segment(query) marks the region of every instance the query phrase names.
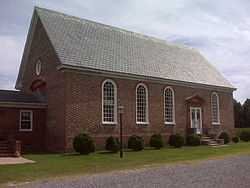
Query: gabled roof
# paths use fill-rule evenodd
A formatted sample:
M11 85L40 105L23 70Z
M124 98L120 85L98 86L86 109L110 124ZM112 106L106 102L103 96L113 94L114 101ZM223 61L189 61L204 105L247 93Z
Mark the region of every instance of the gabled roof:
M228 88L233 88L233 86L210 64L207 61L198 51L191 48L172 44L162 40L132 32L118 28L71 16L45 9L36 7L34 12L40 19L54 48L57 55L63 65L74 67L113 72L118 73L170 80L200 84L210 86L216 86Z

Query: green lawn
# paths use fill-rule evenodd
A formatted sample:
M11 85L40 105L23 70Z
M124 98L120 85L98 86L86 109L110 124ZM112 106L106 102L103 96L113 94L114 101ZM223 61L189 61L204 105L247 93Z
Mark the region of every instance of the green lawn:
M151 165L157 165L167 163L183 162L207 159L240 154L250 154L250 143L231 144L230 146L218 148L213 148L205 146L193 147L184 147L179 149L171 148L166 148L159 150L148 149L138 152L125 152L123 160L119 158L119 154L110 154L98 152L87 156L73 155L47 154L33 154L25 155L26 158L36 161L34 164L10 165L6 165L0 166L0 185L9 182L14 182L29 181L37 179L57 177L71 175L85 174L116 170L136 168Z

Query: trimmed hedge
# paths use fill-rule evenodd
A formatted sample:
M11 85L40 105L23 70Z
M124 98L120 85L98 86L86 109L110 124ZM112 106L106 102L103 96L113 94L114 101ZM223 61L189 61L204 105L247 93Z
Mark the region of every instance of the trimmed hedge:
M162 148L163 146L163 140L161 134L155 134L151 136L150 142L150 146L155 148L158 149Z
M172 146L177 147L175 148L179 148L183 146L184 144L184 137L179 134L174 134L176 135L170 135L169 141L169 145Z
M245 130L241 131L239 138L240 136L240 140L241 140L245 142L246 142L250 141L250 131L248 130Z
M232 140L234 143L238 143L239 141L239 137L236 136L232 138Z
M224 139L224 144L226 144L230 142L230 138L227 132L222 132L219 136L218 138L220 139Z
M199 136L195 134L193 135L191 135L187 136L186 140L186 144L189 146L199 146L201 143L200 136Z
M81 154L88 154L95 151L95 144L93 139L88 134L82 133L74 137L73 143L73 147L75 151Z
M142 137L135 135L133 135L129 137L128 142L128 148L133 150L135 151L139 151L144 149L144 139Z
M111 136L107 138L106 141L105 149L107 150L115 153L119 151L120 147L120 143L118 139L118 138Z

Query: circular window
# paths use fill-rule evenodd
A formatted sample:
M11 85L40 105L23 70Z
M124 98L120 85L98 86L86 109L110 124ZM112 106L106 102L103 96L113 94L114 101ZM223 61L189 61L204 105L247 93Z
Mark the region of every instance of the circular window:
M38 60L36 64L36 75L40 75L41 71L41 68L42 64L40 60Z

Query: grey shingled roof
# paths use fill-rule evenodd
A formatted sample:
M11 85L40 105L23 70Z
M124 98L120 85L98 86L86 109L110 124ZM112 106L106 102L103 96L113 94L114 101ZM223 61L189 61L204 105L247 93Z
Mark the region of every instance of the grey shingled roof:
M45 103L42 101L37 97L33 95L27 94L19 91L9 90L0 90L0 102L11 102L20 103L18 102L23 103Z
M36 8L35 10L43 25L62 64L106 71L110 71L118 73L125 73L150 77L209 85L233 88L231 84L211 65L207 61L197 50L182 46L174 45L162 40L110 26L83 19L78 18L42 8Z

